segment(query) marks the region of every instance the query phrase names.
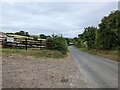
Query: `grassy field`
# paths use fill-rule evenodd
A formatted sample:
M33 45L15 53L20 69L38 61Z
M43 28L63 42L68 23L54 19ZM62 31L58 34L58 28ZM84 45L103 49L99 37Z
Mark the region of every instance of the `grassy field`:
M98 50L94 49L88 50L85 48L80 48L80 50L90 53L96 55L104 57L114 61L118 61L118 50Z
M48 50L41 50L37 48L38 49L27 49L29 50L21 49L15 49L3 48L2 51L2 55L8 56L13 55L18 55L28 57L30 56L36 58L63 58L67 56L67 55L64 54L58 51Z

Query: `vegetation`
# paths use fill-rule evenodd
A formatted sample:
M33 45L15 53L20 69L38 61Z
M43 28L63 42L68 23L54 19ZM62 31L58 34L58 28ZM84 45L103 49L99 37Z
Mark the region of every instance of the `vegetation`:
M17 32L14 34L26 36L30 36L28 32L22 31L18 32Z
M60 51L64 54L66 54L68 50L67 46L68 48L67 43L65 39L66 38L64 38L61 36L53 35L53 36L48 38L46 41L46 45L48 49L52 50L56 50Z
M114 11L108 16L104 17L101 21L101 23L97 26L99 26L98 28L96 27L90 26L85 28L84 32L83 33L78 35L78 37L75 37L74 40L74 45L79 48L84 48L90 51L90 50L94 52L93 50L102 51L102 53L104 53L103 51L114 51L116 50L118 52L120 48L120 27L117 26L120 26L120 11ZM118 55L118 53L114 53L117 55Z
M62 58L66 56L67 55L67 51L68 51L66 39L64 37L56 35L48 36L47 36L43 34L38 35L40 36L36 35L33 35L25 36L25 31L19 31L21 32L11 33L10 33L5 34L9 37L14 37L16 41L21 43L19 44L22 46L17 47L19 46L15 43L14 42L14 46L13 48L15 49L11 49L3 48L3 51L4 55L8 55L15 54L25 56L43 57L54 58ZM26 44L25 39L28 38L27 41L28 43L29 41L28 47L29 49L27 51L23 49L19 49L17 48L22 48L26 47L24 45ZM3 42L3 45L7 47L8 46L10 47L9 43L6 42L8 40L5 40L5 44ZM33 49L31 51L31 48L33 48L32 46L34 46L34 48L36 47L37 48L38 46L38 51L37 49ZM41 51L40 48L43 48ZM44 39L44 43L43 41ZM15 48L16 46L16 50ZM42 46L39 46L40 45Z
M3 48L2 51L2 55L9 56L13 55L25 57L31 57L29 56L36 58L62 58L66 56L67 54L66 55L58 51L57 51L53 50L55 51L51 50L44 50L46 49L42 50L41 50L38 48L34 49L36 48L32 49L27 49L29 50L21 49L15 49Z
M72 42L72 39L70 38L65 38L66 41L68 45Z
M78 37L79 37L78 41L81 45L83 47L87 47L88 49L95 48L95 36L97 28L96 28L92 26L93 27L89 27L85 28L85 32L84 30L83 34L79 34ZM85 46L85 44L86 44L86 45ZM78 46L79 46L79 45L78 44Z
M51 36L47 35L49 36L47 36L43 34L40 34L39 37L43 39L46 39Z
M118 61L118 50L102 50L92 49L88 50L87 48L80 48L80 50L87 52L92 54L101 56L107 58L111 60Z
M104 50L108 49L106 50L114 49L118 48L120 45L120 26L119 28L120 24L120 11L114 11L116 12L112 12L109 16L103 18L101 23L99 24L99 28L96 35L96 46L99 46L95 48L99 49L106 49Z

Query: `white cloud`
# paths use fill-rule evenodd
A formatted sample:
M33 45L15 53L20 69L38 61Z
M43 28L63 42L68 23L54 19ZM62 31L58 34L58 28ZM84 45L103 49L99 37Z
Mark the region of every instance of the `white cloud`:
M107 15L112 11L117 9L117 3L113 2L109 3L101 2L102 3L94 2L95 3L87 2L76 2L72 3L68 2L58 2L60 3L52 2L47 3L41 2L35 2L31 3L26 2L22 2L20 3L13 3L11 4L7 3L3 3L2 5L3 13L2 19L3 17L3 24L2 22L4 32L15 32L21 30L25 30L30 32L30 34L38 34L42 33L49 34L55 33L60 34L62 33L64 36L73 37L76 35L77 35L83 31L84 27L89 26L91 25L96 26L99 24L101 19L106 15Z
M113 2L113 0L1 0L1 2L7 2L11 3L18 2ZM114 0L114 2L118 2L120 0Z

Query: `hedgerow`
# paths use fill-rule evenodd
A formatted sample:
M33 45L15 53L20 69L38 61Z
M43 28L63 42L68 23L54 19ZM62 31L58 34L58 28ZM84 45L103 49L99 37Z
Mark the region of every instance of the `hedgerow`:
M56 50L60 51L65 54L65 52L66 54L68 50L68 46L66 41L65 38L64 38L61 36L55 36L47 38L46 43L47 48L52 50Z

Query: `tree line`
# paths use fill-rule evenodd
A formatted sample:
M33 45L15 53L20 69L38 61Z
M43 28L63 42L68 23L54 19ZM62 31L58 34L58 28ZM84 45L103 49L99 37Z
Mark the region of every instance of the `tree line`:
M98 27L91 26L84 28L84 32L83 33L78 35L78 37L75 37L73 40L75 46L80 48L95 49L107 50L116 49L120 48L120 11L116 10L117 11L112 11L109 15L104 17L101 21L101 22L98 26Z
M24 36L33 37L34 40L38 40L38 38L45 39L51 36L49 35L42 34L38 35L31 35L27 32L26 32L23 30L21 30L21 31L13 33L5 33L8 34L13 34L20 35Z

